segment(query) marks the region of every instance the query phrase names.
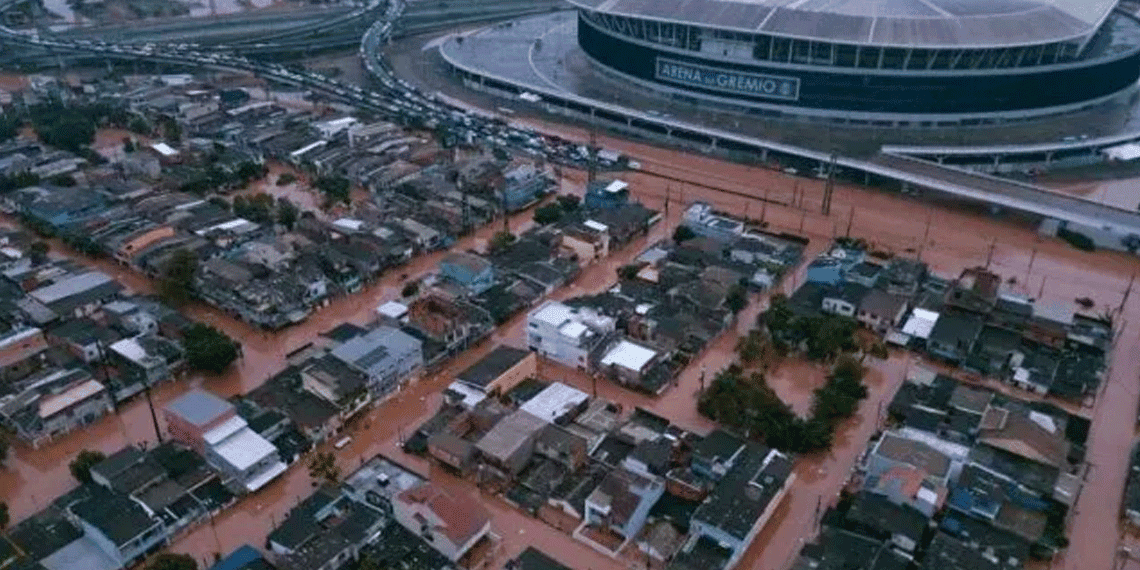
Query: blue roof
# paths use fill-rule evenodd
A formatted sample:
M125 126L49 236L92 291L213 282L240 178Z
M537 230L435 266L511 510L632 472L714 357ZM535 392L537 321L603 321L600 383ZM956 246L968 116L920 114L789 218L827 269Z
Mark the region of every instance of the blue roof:
M241 570L253 562L262 559L261 553L251 546L247 544L239 548L222 560L208 570Z

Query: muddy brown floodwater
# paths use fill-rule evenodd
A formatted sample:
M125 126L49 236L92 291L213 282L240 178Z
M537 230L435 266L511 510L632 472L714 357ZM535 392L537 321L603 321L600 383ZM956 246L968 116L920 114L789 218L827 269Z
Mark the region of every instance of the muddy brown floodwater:
M625 152L642 164L642 171L624 174L638 200L662 210L668 197L669 216L647 237L582 272L575 283L554 293L558 299L600 291L613 283L616 268L632 259L646 244L671 234L685 202L700 199L728 211L769 222L771 229L804 233L813 238L808 257L818 253L833 236L848 233L891 251L919 253L938 272L952 275L966 267L985 264L1039 298L1070 305L1076 297L1091 297L1101 309L1120 305L1130 277L1140 266L1134 258L1114 253L1083 254L1054 239L1042 240L1031 227L846 184L835 187L830 217L818 214L823 182L812 179L795 179L781 173L601 136L600 145ZM1055 561L1054 568L1109 570L1118 543L1118 515L1137 405L1140 359L1134 358L1140 309L1134 298L1124 304L1117 354L1095 408L1082 410L1093 419L1088 455L1093 466L1072 518L1071 547ZM747 554L741 568L782 570L815 529L819 511L836 498L913 358L894 352L887 361L873 362L868 379L870 395L855 416L840 429L830 453L798 459L796 484ZM232 371L219 377L192 376L159 387L153 396L157 407L196 385L227 396L246 392L280 369L285 355L341 322L366 323L378 303L396 296L404 273L414 278L433 271L443 252L417 258L355 295L335 299L302 324L277 333L262 333L207 307L188 307L190 317L212 323L244 343L244 357ZM113 452L124 444L155 441L146 402L139 400L86 429L35 451L17 446L0 473L0 497L10 504L13 519L18 521L74 485L66 464L83 447ZM372 410L354 428L354 442L335 453L346 472L377 452L386 452L427 472L430 466L397 450L400 437L439 407L439 391L461 370L501 342L521 346L525 316L519 315L500 328L491 339L453 359L443 369ZM262 545L267 532L312 488L306 469L300 464L268 486L177 541L171 549L192 554L205 562L244 543ZM597 395L660 412L682 426L704 432L713 425L695 412L702 364L710 376L733 360L732 348L765 302L756 297L728 333L719 338L679 377L678 384L656 398L634 394L600 381ZM533 544L580 569L624 568L629 560L613 561L494 498L485 497L503 541L499 562ZM811 390L822 382L823 369L790 362L772 373L772 387L800 413L809 405ZM593 392L592 382L578 372L544 363L543 374ZM107 262L91 261L138 291L150 290L145 279ZM457 243L457 249L478 248L499 228L496 223ZM566 169L562 186L580 192L584 174ZM443 484L478 494L471 484L432 473ZM531 225L529 211L511 218L514 232ZM557 125L560 135L585 141L585 131ZM788 292L802 281L802 270L789 277L784 286ZM748 197L705 189L707 184L754 196Z

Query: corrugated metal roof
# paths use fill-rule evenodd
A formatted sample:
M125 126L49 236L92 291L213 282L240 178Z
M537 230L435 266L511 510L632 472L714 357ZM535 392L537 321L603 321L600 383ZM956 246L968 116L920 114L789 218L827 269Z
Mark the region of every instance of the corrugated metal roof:
M577 6L612 14L814 40L908 47L992 47L1028 45L1082 39L1096 31L1116 5L1116 0L760 0L752 1L693 0L570 0Z

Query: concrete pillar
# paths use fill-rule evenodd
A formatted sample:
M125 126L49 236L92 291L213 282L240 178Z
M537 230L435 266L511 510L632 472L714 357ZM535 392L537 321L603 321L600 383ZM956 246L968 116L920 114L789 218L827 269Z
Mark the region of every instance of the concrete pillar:
M996 170L999 167L1001 158L1000 155L995 154L993 157L993 165Z
M767 162L768 158L768 149L766 148L762 148L760 153L760 157L762 162Z
M1050 151L1046 153L1046 157L1045 164L1047 167L1051 165L1053 157L1053 153L1054 152Z

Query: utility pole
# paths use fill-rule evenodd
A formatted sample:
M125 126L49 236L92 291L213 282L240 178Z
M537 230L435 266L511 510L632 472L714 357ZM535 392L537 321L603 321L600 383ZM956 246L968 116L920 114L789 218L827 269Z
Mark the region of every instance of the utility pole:
M595 182L597 174L597 139L596 126L593 120L590 123L588 147L587 146L588 156L588 167L587 190Z
M151 392L151 386L145 377L143 380L144 392L147 402L152 420L155 433L158 444L162 444L163 440L160 428L158 423Z
M932 219L931 218L931 213L928 211L925 228L923 236L922 241L918 250L918 260L922 262L922 257L927 243Z
M1128 286L1125 291L1120 304L1118 308L1118 313L1122 313L1125 305L1129 297L1136 278L1136 273L1134 272L1131 277Z
M850 238L854 215L854 206L852 205L850 209L845 233L845 237Z
M821 206L821 213L825 215L830 215L831 202L834 188L834 176L836 168L837 154L833 151L830 156Z
M766 223L766 212L769 196L770 188L765 188L764 197L762 204L762 209L760 221L762 225Z

